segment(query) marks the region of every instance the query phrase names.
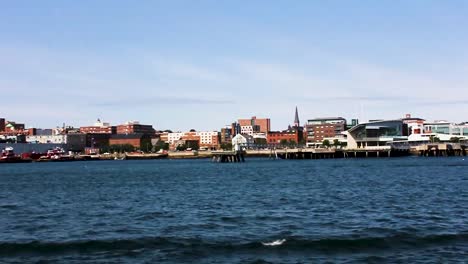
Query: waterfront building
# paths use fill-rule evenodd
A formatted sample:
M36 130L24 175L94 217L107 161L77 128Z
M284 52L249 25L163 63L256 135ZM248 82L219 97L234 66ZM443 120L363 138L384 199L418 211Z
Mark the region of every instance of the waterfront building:
M33 132L29 134L32 135L51 135L53 134L53 130L51 129L47 129L33 128L32 131Z
M260 126L256 125L249 125L247 126L240 126L241 130L240 134L244 134L252 136L256 133L259 133L260 131Z
M167 140L164 141L165 136L162 135L161 140L170 144L171 145L172 145L177 141L181 140L185 133L181 132L175 132L171 133L167 133Z
M26 136L26 141L27 143L44 144L67 144L67 135L54 135L50 134L52 135L30 135Z
M21 137L26 135L30 132L27 130L25 130L25 124L22 124L11 121L6 121L6 119L4 118L0 118L0 135L4 136L5 138L7 137L11 137L8 139L13 140L24 142L25 138L26 137ZM17 136L21 136L18 139Z
M410 135L417 134L421 134L425 133L424 130L424 126L425 120L421 118L417 118L411 117L411 114L406 114L405 118L402 119L403 123L407 124L408 128L408 134Z
M270 131L271 127L271 125L270 118L258 118L255 116L251 117L253 118L247 119L238 119L238 122L241 127L244 126L251 126L253 127L258 126L258 132L261 132L266 133ZM254 128L251 129L254 130Z
M7 121L5 125L5 131L7 132L11 131L12 132L20 132L24 130L26 125L18 123L11 121Z
M293 126L288 126L288 129L281 131L271 131L267 133L267 143L271 145L277 145L282 143L283 142L293 143L297 144L301 144L304 138L303 139L304 133L304 129L300 124L298 110L296 105Z
M227 126L223 128L221 128L220 137L220 144L232 143L231 142L233 137L235 133L234 132L234 124L230 125L232 126Z
M267 143L271 145L278 145L282 143L283 142L293 142L296 144L298 144L302 142L303 131L297 128L288 128L287 130L279 131L271 131L267 133Z
M145 125L141 124L137 121L131 121L121 125L118 125L116 129L117 134L144 134L152 136L156 133L152 125Z
M110 123L105 122L101 122L101 121L99 118L95 124L91 126L86 126L80 127L80 133L84 133L84 134L88 133L97 134L116 134L117 132L117 127L115 126L111 126Z
M422 133L414 133L414 129L409 129L411 133L408 138L410 145L415 145L428 143L435 140L442 142L449 142L456 138L460 140L468 139L468 124L466 123L457 124L451 123L447 121L436 121L432 122L423 122L423 124L419 124L419 127L417 128L417 132L422 131Z
M251 136L243 134L238 134L234 136L231 142L234 149L236 146L239 148L233 150L239 151L243 149L248 149L252 148L255 144L254 138Z
M117 134L111 135L109 141L109 145L124 145L128 144L131 145L136 148L144 148L151 145L151 138L148 134L140 133L134 133L130 134ZM151 149L147 150L148 151Z
M445 135L459 136L463 137L464 136L468 136L468 125L465 123L457 124L451 123L447 121L435 121L433 122L425 122L424 125L424 133L429 133Z
M169 140L168 138L169 132L164 131L164 132L159 133L159 140L163 142L168 142Z
M347 137L347 147L351 149L364 148L370 149L373 148L390 148L390 143L398 141L408 141L408 126L401 120L385 120L359 124L343 133L345 133Z
M188 132L182 132L168 133L166 142L169 143L171 149L175 149L179 144L185 144L182 142L196 142L200 148L213 149L218 149L220 142L220 134L216 131L190 131Z
M69 134L67 134L67 145L66 145L68 150L76 152L80 152L84 150L87 147L89 147L87 139L89 139L88 138L87 134L73 133Z
M322 118L308 119L306 126L307 136L307 146L312 145L318 143L320 143L326 138L340 137L347 127L346 123L346 119L339 117L326 117Z
M219 137L219 133L216 131L204 131L202 132L197 132L200 138L200 147L210 148L214 148L214 149L218 148L218 147L220 143Z

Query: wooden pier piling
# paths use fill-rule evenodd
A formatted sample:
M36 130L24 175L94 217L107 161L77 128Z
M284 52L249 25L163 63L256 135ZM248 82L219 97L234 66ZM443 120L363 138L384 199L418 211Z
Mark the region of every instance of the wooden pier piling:
M239 151L213 151L212 154L213 155L212 160L213 162L224 163L230 163L245 162L244 153L245 152Z

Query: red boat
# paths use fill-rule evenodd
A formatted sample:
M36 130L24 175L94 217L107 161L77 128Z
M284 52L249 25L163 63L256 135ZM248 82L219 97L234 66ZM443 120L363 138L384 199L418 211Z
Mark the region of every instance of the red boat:
M0 163L23 163L32 162L32 159L25 159L20 156L16 155L15 156L14 149L11 147L6 147L6 148L2 150L0 158Z
M67 155L65 153L64 149L59 147L56 147L56 148L48 150L46 155L39 157L41 158L37 161L71 161L75 160L73 156Z

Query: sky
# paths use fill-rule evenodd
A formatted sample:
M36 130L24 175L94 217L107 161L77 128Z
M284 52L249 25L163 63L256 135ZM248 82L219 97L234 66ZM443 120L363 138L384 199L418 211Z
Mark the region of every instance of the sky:
M281 130L293 123L296 105L302 124L311 118L335 116L361 120L402 118L407 113L430 120L468 121L468 1L446 0L403 0L297 1L275 0L229 1L209 0L133 1L93 0L33 1L0 1L0 116L34 127L45 128L66 125L79 126L91 125L99 118L114 125L134 120L153 125L156 129L187 130L217 130L239 119L253 116L271 118L272 129Z

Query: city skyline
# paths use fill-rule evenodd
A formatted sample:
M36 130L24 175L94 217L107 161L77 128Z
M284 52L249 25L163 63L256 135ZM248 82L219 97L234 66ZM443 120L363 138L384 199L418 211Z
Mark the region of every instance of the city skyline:
M136 119L145 124L153 124L156 129L190 130L217 130L235 120L254 116L272 118L272 130L282 130L294 121L294 110L297 105L301 121L324 116L342 116L348 119L356 118L360 120L401 118L407 113L429 120L467 121L463 115L468 109L468 59L465 51L468 41L466 28L468 5L465 1L428 1L330 2L298 1L294 3L261 1L245 3L218 3L214 1L191 2L187 1L126 3L81 1L77 2L42 1L25 7L19 3L4 3L0 12L0 90L3 96L1 116L24 123L29 127L54 127L64 123L80 127L92 124L97 118L115 125Z

